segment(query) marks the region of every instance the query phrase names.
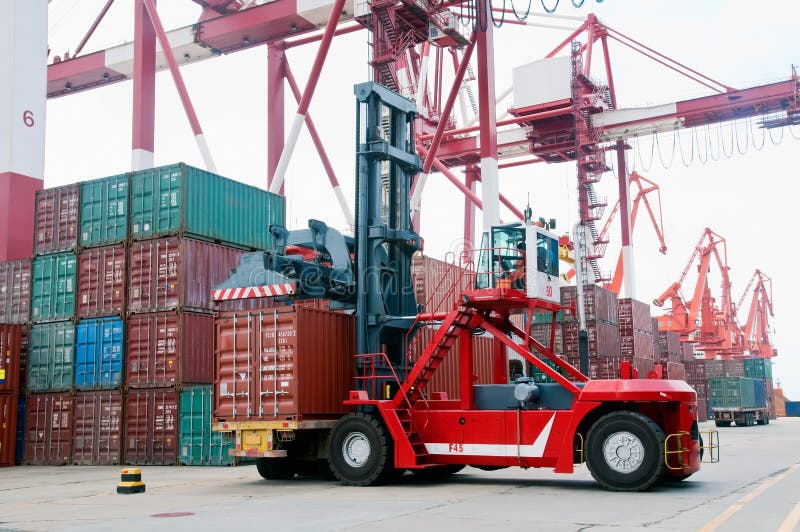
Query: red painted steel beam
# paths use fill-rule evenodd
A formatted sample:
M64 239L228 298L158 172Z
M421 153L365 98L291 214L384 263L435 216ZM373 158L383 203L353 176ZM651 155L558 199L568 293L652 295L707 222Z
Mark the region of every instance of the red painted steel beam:
M78 56L106 14L110 8L114 1L115 0L107 0L107 1L81 41L75 50L73 56Z
M283 40L268 44L267 61L267 94L269 110L267 117L267 174L269 176L268 187L271 183L271 179L274 174L284 148L285 128L285 104L284 81L286 74L286 59ZM280 188L279 194L284 194L284 187Z
M572 106L566 106L551 110L519 116L509 119L498 121L497 126L501 126L523 124L528 122L532 122L570 113L572 112ZM456 136L480 131L481 125L467 127L444 131L441 135L442 139L447 139ZM419 140L426 141L432 139L436 135L421 135Z
M323 37L323 33L319 33L319 34L301 38L289 40L285 41L284 46L285 49L290 49L296 47L319 42ZM344 35L365 29L363 25L356 24L336 29L334 36Z
M133 86L132 167L135 170L153 167L154 141L155 102L156 34L153 24L143 0L136 0L134 18L134 81Z

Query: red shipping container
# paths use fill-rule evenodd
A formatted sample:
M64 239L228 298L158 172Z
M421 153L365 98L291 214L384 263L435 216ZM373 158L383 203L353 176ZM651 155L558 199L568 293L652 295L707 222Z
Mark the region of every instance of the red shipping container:
M681 360L681 351L680 338L678 334L672 331L659 331L655 339L655 351L657 356L669 355L669 361L678 362Z
M697 401L697 414L698 422L708 421L708 410L705 396L702 398L698 396Z
M229 271L238 266L244 251L208 242L186 238L171 237L137 242L131 246L129 264L128 291L128 304L130 312L151 312L176 309L199 310L217 309L221 311L251 309L255 303L251 300L237 300L222 302L216 305L211 301L211 292L213 287L225 281L229 276Z
M9 467L15 465L15 457L17 433L18 396L16 394L10 395L0 394L0 467Z
M598 285L586 285L583 287L584 297L584 303L585 319L602 321L616 325L619 319L617 294ZM561 287L561 304L564 308L563 316L565 321L577 321L577 286Z
M588 338L588 347L590 357L620 357L620 352L619 331L617 326L601 321L591 320L586 323ZM568 357L577 357L579 354L579 323L574 321L562 323L563 331L564 354Z
M532 338L543 344L546 347L550 347L552 330L551 331L552 324L539 324L533 323L530 330ZM563 355L564 351L563 334L563 328L558 322L555 327L554 346L554 352L559 355Z
M447 394L448 399L461 399L460 368L460 344L456 342L451 350L438 367L432 376L426 388L429 398L432 392L443 392ZM472 380L474 384L491 384L493 379L493 337L472 336L473 363ZM413 360L417 360L432 339L436 331L435 327L425 327L418 332L412 343L410 354Z
M20 390L21 363L22 339L22 334L26 327L19 325L10 325L0 323L0 394L10 394L17 395Z
M77 298L78 316L82 318L88 318L121 314L125 311L125 294L127 254L124 245L117 245L95 248L84 249L78 256L78 294Z
M44 189L36 192L35 208L34 255L57 253L76 249L79 230L80 196L80 185L73 184L55 188Z
M71 452L73 421L73 399L71 393L54 393L50 394L28 394L26 401L25 443L24 462L29 465L64 465L70 462Z
M347 314L308 308L291 308L220 314L215 324L215 344L216 380L214 390L214 417L221 421L234 421L288 419L298 419L338 415L348 411L342 404L354 386L355 318Z
M706 380L705 370L706 362L705 360L693 360L684 362L684 365L686 373L686 380L690 385L698 382L705 382Z
M415 255L412 259L412 279L416 301L419 305L423 305L425 312L446 312L455 308L461 301L461 296L463 292L471 287L474 276L467 273L465 269L455 264L421 255Z
M0 323L26 324L30 316L30 296L32 263L31 258L12 261L0 262Z
M744 364L744 359L736 359L734 360L725 360L722 364L725 377L745 377Z
M125 382L127 386L136 388L147 387L164 387L182 384L211 384L214 380L214 315L176 311L130 315L126 323Z
M690 342L680 342L681 357L683 362L691 361L695 361L694 352L694 344Z
M77 392L74 397L74 410L72 456L72 463L79 465L113 465L121 463L122 417L123 402L121 392L117 390L102 390L104 391Z
M644 331L635 330L625 333L620 329L620 355L623 357L639 357L654 360L654 344L652 334Z
M652 359L636 357L632 357L632 365L634 369L638 372L638 378L643 379L647 379L649 374L653 371L654 367L654 360Z
M173 388L128 390L124 400L124 419L125 463L139 465L173 465L177 463L179 428L179 393Z
M666 374L665 378L671 380L681 380L685 381L686 377L685 368L683 363L667 362L666 365Z
M626 331L645 331L652 334L652 324L649 304L630 298L624 298L618 300L619 323L620 329Z

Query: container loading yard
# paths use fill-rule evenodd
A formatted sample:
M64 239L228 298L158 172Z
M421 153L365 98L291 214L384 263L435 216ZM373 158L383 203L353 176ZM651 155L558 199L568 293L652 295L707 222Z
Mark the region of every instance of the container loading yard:
M590 15L572 21L576 30L543 60L514 66L509 119L494 116L492 32L474 20L461 25L452 7L332 6L330 14L297 12L325 33L299 40L271 26L267 34L215 25L220 21L255 21L273 5L206 6L192 42L171 51L153 0L136 0L137 14L153 32L143 50L138 27L130 60L138 73L103 75L111 83L134 77L133 171L87 181L88 173L60 187L35 190L42 172L15 166L19 153L0 161L0 178L12 177L16 206L3 197L15 227L0 239L0 325L6 330L0 377L0 465L231 465L255 461L260 476L272 480L331 475L347 486L396 483L407 470L420 479L443 478L464 469L543 468L571 474L583 463L600 486L615 491L639 491L698 474L701 458L716 463L727 432L796 414L775 378L789 375L775 343L772 283L759 262L746 289L730 264L743 264L735 236L712 215L685 268L659 267L658 290L637 291L634 270L631 230L641 204L656 229L662 252L667 251L662 215L645 198L659 187L635 171L643 137L661 154L658 138L673 134L673 148L690 138L694 157L697 132L723 140L725 124L742 154L737 120L765 133L798 129L800 82L794 69L790 80L737 90L649 49ZM300 93L283 54L271 56L270 94L268 191L219 176L173 54L193 63L216 46L254 39L290 47L320 40L308 86ZM370 41L371 82L356 85L355 202L344 194L308 111L337 23L386 38ZM607 40L626 45L717 93L658 107L634 108L615 93ZM153 166L151 75L168 65L208 171L182 163ZM341 232L315 217L306 224L296 218L298 195L288 168L301 128L308 127L346 224ZM573 162L577 169L577 197L566 197L579 217L553 220L545 197L498 194L498 174L536 162ZM443 261L435 259L438 231L430 231L431 201L419 217L423 188L444 176L465 194L463 243ZM54 61L47 97L89 90L84 55ZM273 99L285 79L299 101L298 119L284 140L281 102ZM600 176L614 172L620 200L600 233L605 204ZM622 243L615 271L602 270L609 237ZM396 24L409 30L397 56L381 55L397 34ZM442 81L444 48L453 54L452 90ZM37 108L22 115L29 129L45 115ZM36 8L21 8L14 16L36 18ZM619 212L621 235L607 233ZM483 232L476 227L475 205L482 209ZM151 72L141 54L160 58ZM634 183L641 189L631 208L628 197ZM107 3L80 49L114 1ZM115 72L115 60L117 49L103 68ZM34 162L44 145L33 139ZM464 166L465 186L452 170ZM427 80L429 58L437 82ZM452 113L460 95L462 116Z

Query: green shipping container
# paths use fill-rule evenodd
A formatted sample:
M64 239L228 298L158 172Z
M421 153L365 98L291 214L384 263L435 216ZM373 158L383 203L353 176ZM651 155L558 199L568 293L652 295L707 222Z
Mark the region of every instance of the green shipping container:
M739 377L720 377L708 379L710 404L712 408L756 408L756 402L755 379Z
M212 432L211 428L212 420L212 386L206 386L184 387L180 394L180 405L179 460L182 465L229 465L234 463L234 459L228 455L228 450L234 447L233 433Z
M532 364L529 364L530 370L530 374L534 381L534 383L555 383L556 381ZM541 360L548 366L555 370L559 375L565 375L565 371L554 362L543 358Z
M553 315L552 317L552 312L547 312L545 313L537 313L533 314L532 319L533 324L548 324L552 323ZM563 323L563 311L559 311L556 315L556 323Z
M30 328L28 375L27 385L30 392L49 392L68 391L73 387L74 363L75 327L73 321L63 321L34 325Z
M122 243L128 238L128 206L129 200L128 173L114 176L83 182L81 186L80 215L80 246L85 247L94 247Z
M70 252L57 254L38 256L33 260L31 302L31 321L35 322L56 321L72 318L75 313L76 269L76 255Z
M771 381L773 377L771 360L767 359L744 359L744 373L745 377Z
M174 165L134 172L131 178L131 237L135 240L149 239L167 235L191 236L247 249L270 249L272 244L268 229L271 224L285 225L285 201L283 197L181 163Z

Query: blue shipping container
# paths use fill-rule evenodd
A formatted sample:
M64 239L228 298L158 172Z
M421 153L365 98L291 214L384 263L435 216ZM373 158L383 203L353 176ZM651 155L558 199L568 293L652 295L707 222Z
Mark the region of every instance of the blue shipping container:
M18 397L18 407L16 433L15 464L20 465L24 462L25 439L26 399L25 394L20 394Z
M107 317L82 320L77 326L76 333L77 341L75 375L75 386L80 389L111 389L119 387L122 383L124 338L123 333L124 328L122 319L118 317Z
M786 417L800 417L800 401L786 401L785 405L786 413Z
M766 384L763 379L754 379L754 387L755 397L754 406L759 408L767 406L767 397Z

